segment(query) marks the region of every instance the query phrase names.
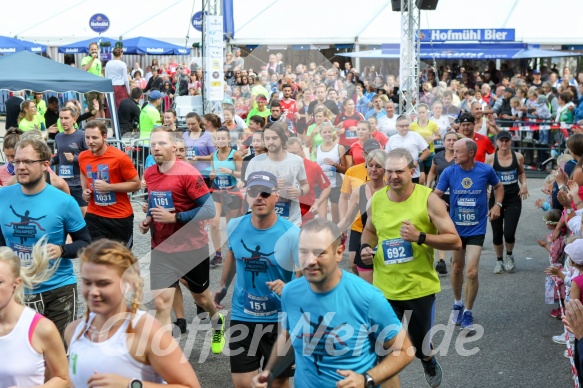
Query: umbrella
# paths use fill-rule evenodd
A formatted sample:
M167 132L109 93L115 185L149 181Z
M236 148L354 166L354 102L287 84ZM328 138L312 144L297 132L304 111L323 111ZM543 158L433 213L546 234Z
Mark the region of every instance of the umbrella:
M0 36L0 54L12 53L21 51L25 50L37 53L46 52L46 46L41 44L9 37L4 36Z

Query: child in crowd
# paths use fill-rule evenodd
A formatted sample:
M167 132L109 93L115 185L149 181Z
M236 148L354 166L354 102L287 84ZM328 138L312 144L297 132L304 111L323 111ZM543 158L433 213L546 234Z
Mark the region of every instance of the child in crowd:
M555 266L548 267L545 272L546 274L557 278L564 284L565 289L565 301L568 301L572 299L577 299L581 300L581 290L583 287L583 275L581 275L583 268L583 239L573 236L568 239L568 243L564 250L569 258L565 266L566 268L561 271ZM566 339L565 332L562 334L552 337L552 340L557 343L564 344L566 343ZM570 341L575 341L574 336L572 333L568 333Z
M535 104L534 105L535 110L531 113L535 118L545 120L551 120L551 114L547 103L547 99L545 95L538 96ZM544 144L549 144L549 137L550 129L541 129L539 133L539 143Z
M552 195L551 197L553 185L554 184L557 173L553 172L547 176L544 181L543 186L541 190L547 197L543 199L537 199L535 202L535 206L542 210L546 212L552 208Z
M546 240L537 240L537 243L542 247L546 249L549 254L549 259L552 267L556 267L560 271L563 267L564 262L563 257L563 253L565 246L565 242L566 228L563 228L558 238L553 241L552 238L552 231L554 231L561 218L562 214L560 210L554 209L546 212L543 219L548 228L551 232L546 238ZM545 291L545 300L547 304L557 303L558 301L556 297L553 279L551 279L549 275L547 275ZM561 319L561 311L560 307L551 310L550 315L557 319ZM564 299L564 286L560 288L562 302Z

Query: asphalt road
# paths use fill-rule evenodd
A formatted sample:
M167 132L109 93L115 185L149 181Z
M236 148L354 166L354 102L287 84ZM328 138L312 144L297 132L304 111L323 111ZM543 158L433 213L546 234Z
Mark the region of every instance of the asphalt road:
M531 198L525 201L518 229L516 246L514 252L517 268L514 274L493 275L495 257L491 243L491 233L489 229L480 264L480 290L473 310L476 323L483 327L483 334L468 338L459 335L459 329L449 330L444 342L444 329L447 324L453 299L448 276L441 277L442 292L437 295L434 344L441 349L438 358L444 373L442 387L571 387L569 362L563 356L564 346L553 343L551 337L562 332L562 324L549 316L550 306L544 304L544 269L548 262L548 254L536 244L536 239L545 237L546 227L542 220L543 212L532 205L535 199L542 197L542 179L529 179ZM190 333L182 335L181 342L204 387L231 387L228 356L224 355L215 355L210 352L210 334L208 325L198 323L190 326ZM420 362L416 360L401 373L401 387L427 387ZM135 228L135 253L140 257L148 253L149 235L141 235ZM185 294L186 317L190 322L196 316L191 296ZM220 280L222 267L211 269L211 290L215 290ZM227 312L230 306L232 286L225 300ZM136 211L136 224L143 216L142 211ZM141 260L146 268L147 257ZM347 268L346 259L342 264Z

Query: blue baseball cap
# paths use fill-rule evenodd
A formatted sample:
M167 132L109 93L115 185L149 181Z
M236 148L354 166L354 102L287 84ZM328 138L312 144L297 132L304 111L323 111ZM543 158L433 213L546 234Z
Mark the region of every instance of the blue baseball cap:
M271 173L266 171L258 171L250 174L247 180L247 188L255 186L259 186L269 188L273 190L278 188L278 184L277 177Z
M159 99L162 98L162 95L160 91L156 90L153 90L149 95L149 100L154 101Z

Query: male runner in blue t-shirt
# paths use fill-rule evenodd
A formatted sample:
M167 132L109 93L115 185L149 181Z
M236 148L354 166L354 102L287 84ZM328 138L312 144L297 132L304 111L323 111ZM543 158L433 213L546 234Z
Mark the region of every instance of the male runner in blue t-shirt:
M0 189L0 246L8 246L17 253L23 266L30 265L33 245L44 236L47 236L47 251L51 259L63 258L52 277L32 290L26 290L26 304L53 321L62 335L66 326L76 318L76 280L71 259L76 258L79 250L90 243L90 236L78 205L72 197L47 184L45 178L45 173L49 168L51 152L48 146L41 140L29 138L18 143L16 148L14 164L18 184L6 187ZM65 241L67 234L71 235L73 242L67 245Z
M268 363L261 374L253 378L254 387L267 387L268 383L291 363L295 357L296 368L294 382L296 387L333 387L340 381L346 386L365 387L375 387L390 379L398 385L398 373L412 361L414 352L408 337L390 305L378 289L354 275L340 269L338 264L342 259L344 248L341 244L341 232L335 224L325 218L317 218L306 223L301 229L299 247L299 263L304 276L287 284L282 292L282 328ZM285 343L291 340L294 352ZM379 362L379 356L386 356Z
M281 311L281 295L283 287L292 280L294 267L297 260L299 228L276 213L275 207L279 197L277 177L270 172L258 171L250 174L247 183L247 201L251 210L250 214L231 220L227 227L229 249L226 256L219 290L215 294L215 303L219 305L232 281L236 275L232 301L231 333L238 328L247 335L234 336L229 344L232 379L235 387L250 387L252 378L258 373L262 356L265 364L277 339L279 315ZM291 365L276 379L275 386L286 386L289 377L293 376L293 369Z
M452 258L451 284L454 295L454 304L452 312L452 322L461 326L463 330L474 331L472 309L478 290L478 271L481 252L485 237L487 225L487 219L493 220L499 217L504 195L504 189L493 168L489 165L474 160L477 150L477 144L468 137L457 141L454 145L454 154L455 164L446 168L441 175L434 193L440 196L450 188L450 216L462 241L462 250L453 251ZM495 198L495 205L488 211L488 203L487 190L489 185L493 186L493 194ZM466 252L468 257L466 273L465 306L462 300L463 274Z

